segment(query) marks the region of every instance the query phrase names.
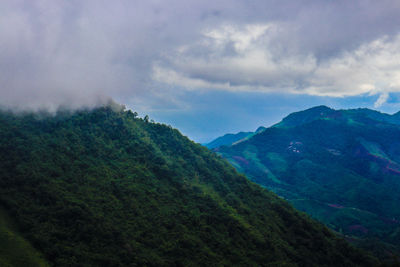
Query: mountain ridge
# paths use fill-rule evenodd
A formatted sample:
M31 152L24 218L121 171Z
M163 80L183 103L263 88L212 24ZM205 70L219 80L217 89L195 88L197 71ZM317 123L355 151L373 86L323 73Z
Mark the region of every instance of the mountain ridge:
M338 119L343 118L347 116L351 117L355 115L363 116L370 119L381 121L394 124L400 124L400 111L393 114L389 114L378 111L371 109L366 108L346 109L340 109L336 110L324 105L317 106L301 111L292 113L282 119L282 121L272 126L273 127L292 127L306 123L311 122L318 119Z
M243 141L246 140L252 136L259 133L263 131L268 128L263 126L259 126L254 132L239 132L235 134L229 133L215 139L208 143L204 144L203 145L210 149L216 148L220 146L232 145Z

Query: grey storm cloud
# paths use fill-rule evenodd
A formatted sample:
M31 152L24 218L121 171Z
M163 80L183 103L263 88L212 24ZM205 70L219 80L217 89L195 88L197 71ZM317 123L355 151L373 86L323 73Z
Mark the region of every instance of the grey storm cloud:
M177 0L173 1L83 0L58 1L46 0L3 0L0 4L0 105L13 108L25 109L94 106L111 98L149 107L155 103L165 105L175 103L174 95L184 88L191 90L237 90L298 93L320 95L341 96L363 94L382 94L380 105L387 93L400 90L400 3L396 0L371 1L321 0L285 1L262 0L210 1Z

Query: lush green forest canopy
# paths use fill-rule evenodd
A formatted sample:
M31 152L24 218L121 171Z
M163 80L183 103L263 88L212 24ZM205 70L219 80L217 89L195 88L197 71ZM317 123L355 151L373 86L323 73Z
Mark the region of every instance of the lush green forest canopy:
M23 266L36 266L45 267L49 266L41 254L35 249L32 246L19 232L13 221L7 214L4 210L0 208L0 266L4 267Z
M239 171L244 173L253 181L266 187L288 200L297 208L306 212L347 237L355 243L376 253L381 258L390 257L400 253L400 113L390 115L367 109L334 110L324 106L320 106L307 110L291 114L279 123L248 139L230 146L223 146L215 150L229 160Z
M133 112L104 107L93 110L85 110L77 112L60 112L54 115L0 113L0 204L5 213L12 219L22 236L54 266L302 266L369 266L378 264L375 259L356 249L334 234L324 226L292 208L287 202L250 181L214 153L182 136L176 129L140 118Z

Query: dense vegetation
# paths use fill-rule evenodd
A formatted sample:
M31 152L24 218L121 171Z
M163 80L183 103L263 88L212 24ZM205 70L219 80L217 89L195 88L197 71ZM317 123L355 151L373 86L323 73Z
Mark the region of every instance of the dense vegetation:
M5 267L21 266L40 267L45 267L49 266L43 258L41 254L33 248L29 242L23 238L16 228L14 224L11 219L7 216L6 212L0 209L0 266Z
M244 141L228 147L221 147L216 149L240 171L245 173L250 179L268 188L291 202L295 207L308 213L344 235L357 244L373 251L381 258L390 258L395 254L399 255L400 245L400 113L390 115L367 109L345 110L338 111L321 106L301 112L291 114L276 125Z
M285 201L248 180L213 152L191 141L170 127L139 118L132 112L103 107L90 111L82 111L74 113L60 112L54 116L33 114L15 115L4 112L0 113L0 204L16 224L21 234L55 266L235 266L371 266L377 263L373 258L357 250L319 223L296 211Z

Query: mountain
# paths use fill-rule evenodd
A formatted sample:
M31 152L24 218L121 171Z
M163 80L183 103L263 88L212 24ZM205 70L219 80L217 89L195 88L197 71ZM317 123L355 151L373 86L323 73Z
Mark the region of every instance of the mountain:
M165 125L149 122L147 118L138 118L136 113L106 106L92 110L84 110L72 113L66 111L55 114L18 114L0 112L0 206L22 237L53 266L374 266L379 263L371 256L353 247L324 226L298 211L281 198L251 182L213 152L181 135L177 130ZM23 249L16 248L14 254L23 253ZM0 253L0 262L4 261L4 254ZM4 237L0 235L0 242L5 242Z
M318 119L325 119L331 117L332 117L335 112L335 110L325 106L319 106L311 108L305 111L297 112L291 114L286 117L279 123L273 126L274 127L286 128L287 127L293 127L304 124L309 123Z
M398 254L400 249L400 117L398 113L391 115L368 109L335 110L324 106L320 106L291 114L275 125L243 142L226 147L219 147L214 150L231 162L240 172L244 173L253 181L271 190L289 201L297 208L309 214L360 245L373 251L382 258L389 257L394 254Z
M312 122L316 120L331 120L333 119L337 121L347 122L352 121L357 121L365 123L369 120L378 121L393 124L400 125L400 112L392 115L387 114L377 111L365 108L354 109L344 110L335 110L325 106L317 106L306 110L293 113L284 118L281 122L273 126L274 127L284 128L287 127L293 127L306 124Z
M266 129L266 128L261 126L254 132L240 132L235 134L231 134L229 133L217 138L214 140L206 144L203 145L211 149L216 148L220 146L228 146L241 141L245 140L249 138L255 134L260 132Z

